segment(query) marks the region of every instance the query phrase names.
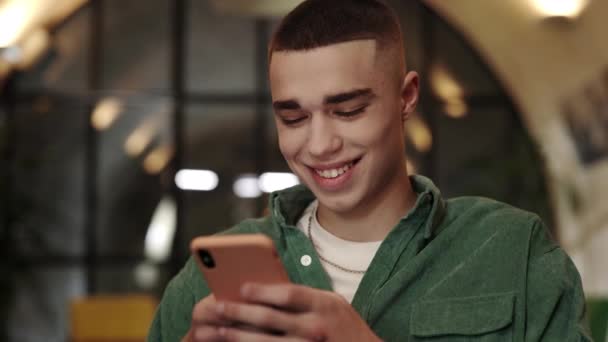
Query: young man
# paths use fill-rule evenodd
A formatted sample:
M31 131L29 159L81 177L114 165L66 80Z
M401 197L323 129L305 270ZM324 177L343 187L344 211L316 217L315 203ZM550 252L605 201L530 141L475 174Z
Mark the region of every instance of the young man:
M406 71L401 33L395 14L379 0L308 0L285 17L274 36L269 50L271 90L280 148L288 164L305 184L271 194L269 217L241 222L228 233L262 233L272 237L293 284L269 286L247 284L242 290L248 304L216 302L191 259L168 286L150 332L149 341L305 341L316 340L339 341L435 341L588 341L583 322L584 300L579 275L567 255L553 242L537 216L503 204L482 198L462 198L445 201L430 180L420 176L407 177L403 126L418 101L418 74Z

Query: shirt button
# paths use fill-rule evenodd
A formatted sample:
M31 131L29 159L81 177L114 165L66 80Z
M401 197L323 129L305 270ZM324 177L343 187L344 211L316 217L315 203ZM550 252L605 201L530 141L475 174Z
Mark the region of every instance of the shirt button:
M301 264L304 266L309 266L312 262L312 258L308 255L303 255L300 260Z

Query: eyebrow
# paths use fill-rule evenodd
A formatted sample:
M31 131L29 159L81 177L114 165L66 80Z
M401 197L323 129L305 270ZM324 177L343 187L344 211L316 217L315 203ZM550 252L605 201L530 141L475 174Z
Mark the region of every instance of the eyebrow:
M325 96L324 101L323 100L324 105L333 104L337 104L355 99L360 97L373 96L373 92L371 88L367 88L363 89L358 89L351 91ZM300 104L294 99L278 101L273 102L273 108L276 110L296 110L301 108Z
M273 108L276 110L296 110L301 108L299 104L296 100L286 100L284 101L277 101L273 102Z
M324 100L324 104L336 104L352 100L357 98L362 97L373 95L372 88L366 88L364 89L357 89L352 91L326 96Z

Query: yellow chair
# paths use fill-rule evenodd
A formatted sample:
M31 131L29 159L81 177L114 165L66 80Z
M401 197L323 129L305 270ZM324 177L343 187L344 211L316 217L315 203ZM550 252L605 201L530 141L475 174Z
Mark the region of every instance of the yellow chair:
M145 340L157 306L157 301L152 297L141 295L133 295L117 296L103 295L77 299L71 303L71 342L141 342Z

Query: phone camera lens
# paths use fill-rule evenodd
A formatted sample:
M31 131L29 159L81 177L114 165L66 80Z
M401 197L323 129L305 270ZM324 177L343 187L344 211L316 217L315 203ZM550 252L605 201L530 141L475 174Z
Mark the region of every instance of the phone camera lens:
M215 267L215 263L213 258L210 253L206 250L202 249L203 250L199 250L199 255L202 262L205 266L209 268L213 268Z

